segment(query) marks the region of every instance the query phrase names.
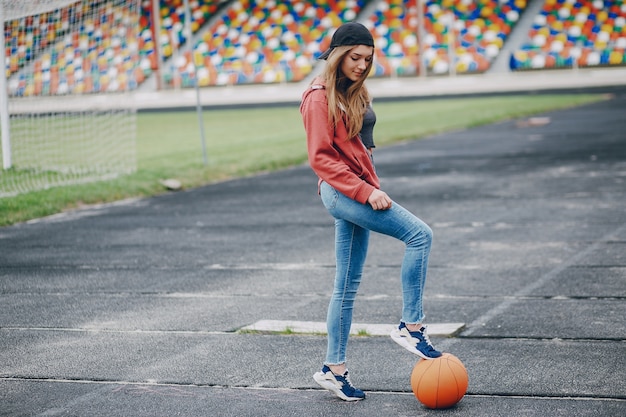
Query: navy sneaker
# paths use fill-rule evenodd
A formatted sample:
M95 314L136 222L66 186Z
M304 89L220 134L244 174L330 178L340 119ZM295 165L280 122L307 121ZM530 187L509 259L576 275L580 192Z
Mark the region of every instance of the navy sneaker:
M321 371L314 374L313 378L320 386L334 393L338 397L345 401L357 401L365 398L365 393L361 390L358 389L353 386L349 378L347 370L342 376L335 375L326 364L324 365Z
M398 328L393 330L390 335L393 340L401 346L424 359L428 360L437 358L442 356L442 353L436 350L431 343L426 332L426 328L422 327L419 331L410 332L403 321L401 322Z

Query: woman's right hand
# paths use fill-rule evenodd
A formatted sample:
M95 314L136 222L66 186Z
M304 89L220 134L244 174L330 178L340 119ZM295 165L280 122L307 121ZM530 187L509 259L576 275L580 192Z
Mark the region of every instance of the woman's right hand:
M374 210L386 210L392 207L392 201L386 193L379 189L375 189L368 198L368 202Z

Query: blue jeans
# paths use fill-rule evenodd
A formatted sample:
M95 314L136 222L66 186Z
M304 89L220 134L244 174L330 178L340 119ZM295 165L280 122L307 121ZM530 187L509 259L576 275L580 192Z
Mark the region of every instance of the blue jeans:
M323 181L320 190L321 200L328 211L335 219L335 235L336 273L333 291L327 314L328 345L325 365L337 365L345 363L347 343L352 322L353 307L367 254L370 231L381 233L398 239L404 242L406 247L401 269L401 277L403 300L402 321L410 324L421 323L424 318L422 299L432 239L432 230L421 220L394 201L390 209L382 211L375 210L368 204L362 204L345 196Z

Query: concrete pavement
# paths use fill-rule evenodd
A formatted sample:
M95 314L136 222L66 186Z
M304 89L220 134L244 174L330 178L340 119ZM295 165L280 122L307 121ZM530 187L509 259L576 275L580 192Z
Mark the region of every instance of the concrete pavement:
M434 345L461 358L471 377L467 395L455 408L439 412L423 408L412 395L409 378L416 359L386 337L366 336L351 338L348 360L353 382L368 393L365 401L346 404L317 387L311 376L321 365L326 343L323 335L249 333L238 330L260 320L324 321L333 275L333 226L316 193L316 178L306 166L170 194L87 209L0 229L0 415L13 416L429 416L626 416L626 99L624 88L614 88L614 99L573 109L546 113L551 122L540 127L512 121L440 135L377 150L375 157L383 188L399 203L410 209L433 227L435 238L425 297L427 320L432 323L465 323L464 330L452 338L433 337ZM399 280L402 246L389 238L374 234L355 313L356 322L386 325L398 322L401 302Z

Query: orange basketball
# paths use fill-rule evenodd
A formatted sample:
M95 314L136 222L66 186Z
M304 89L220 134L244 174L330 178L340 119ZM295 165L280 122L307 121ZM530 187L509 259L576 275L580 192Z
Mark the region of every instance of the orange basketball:
M418 400L428 408L439 409L452 407L462 399L466 392L468 385L468 374L462 362L455 356L449 353L443 353L441 357L431 360L420 359L415 366L411 375L411 384L413 392Z

